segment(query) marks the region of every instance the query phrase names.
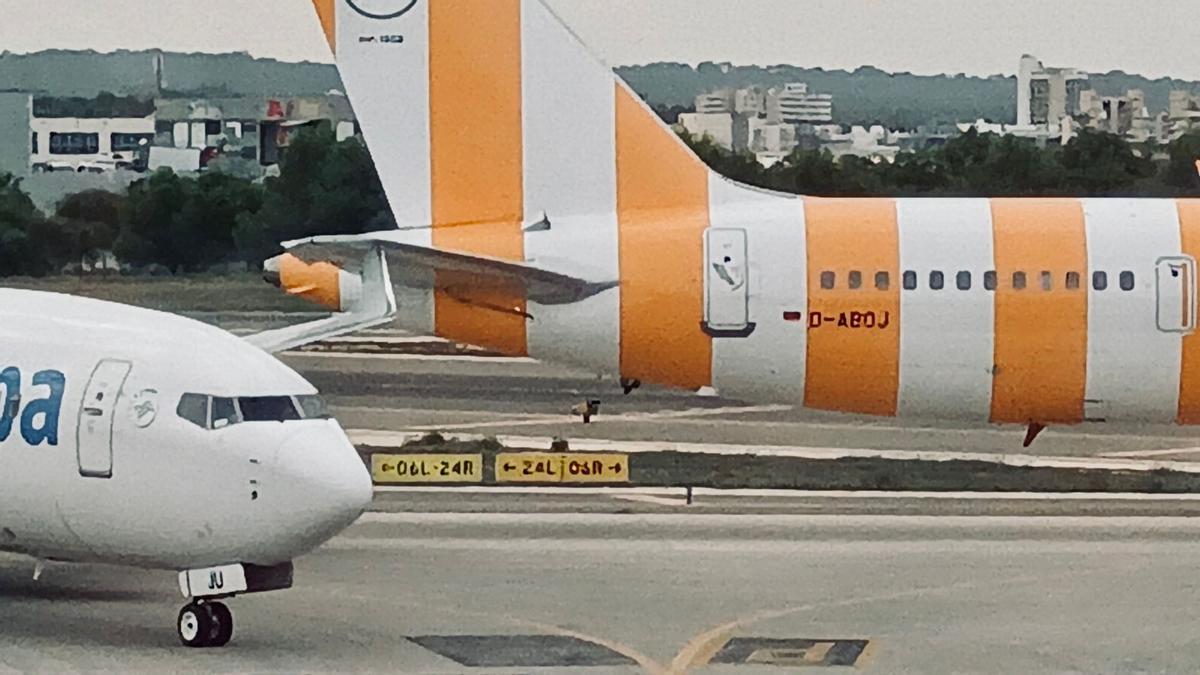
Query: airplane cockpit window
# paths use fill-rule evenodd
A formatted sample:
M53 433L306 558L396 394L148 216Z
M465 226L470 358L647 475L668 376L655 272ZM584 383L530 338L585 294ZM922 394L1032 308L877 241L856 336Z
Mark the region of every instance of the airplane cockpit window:
M295 397L304 419L328 419L332 417L327 404L321 396L317 395L301 395Z
M208 428L208 417L209 413L208 409L210 397L198 394L184 394L181 398L177 406L177 415L183 419L196 425L202 428Z
M1120 287L1122 291L1132 291L1135 286L1135 279L1133 271L1122 271L1119 279L1120 283Z
M241 421L240 415L235 400L231 398L214 397L213 399L211 421L211 428L218 429L226 427L237 423Z
M238 399L243 421L248 422L282 422L302 419L300 413L297 409L295 402L290 396L269 396L267 397L245 397Z
M247 397L236 398L212 396L190 393L182 396L177 406L177 415L200 428L215 430L246 422L282 422L298 420L330 419L332 416L324 399L318 395Z

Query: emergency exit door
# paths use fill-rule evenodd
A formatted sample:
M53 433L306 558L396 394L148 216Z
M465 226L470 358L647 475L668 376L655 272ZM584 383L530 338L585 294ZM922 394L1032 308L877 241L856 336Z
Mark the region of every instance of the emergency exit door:
M131 368L130 362L106 359L100 362L94 370L86 388L80 409L77 430L77 450L79 471L82 476L93 478L111 478L113 471L113 437L114 417L121 392Z
M1197 328L1196 261L1190 257L1169 257L1158 260L1156 268L1157 319L1159 331L1190 334Z
M747 337L753 332L755 325L750 321L749 306L750 271L747 257L748 251L746 230L716 228L707 230L705 237L705 305L703 329L713 337Z

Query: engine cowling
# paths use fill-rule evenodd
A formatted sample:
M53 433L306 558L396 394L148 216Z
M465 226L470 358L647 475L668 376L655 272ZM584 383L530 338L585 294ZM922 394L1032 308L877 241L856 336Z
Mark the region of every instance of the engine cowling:
M358 304L363 295L363 283L360 275L348 272L329 262L308 263L288 252L264 262L264 278L290 295L298 296L332 311L339 312L347 311Z

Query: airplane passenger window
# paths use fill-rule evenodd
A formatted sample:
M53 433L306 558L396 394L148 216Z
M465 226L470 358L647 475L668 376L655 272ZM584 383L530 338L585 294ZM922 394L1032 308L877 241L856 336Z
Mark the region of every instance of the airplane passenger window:
M918 284L917 279L917 273L912 270L903 272L903 286L905 290L915 290Z
M944 287L944 274L940 271L934 271L930 273L930 288L933 290L942 290Z
M848 285L851 290L859 290L862 286L862 273L859 271L851 271L848 276Z
M986 291L995 291L997 287L997 273L994 271L987 271L984 275L984 286Z
M209 397L204 395L196 394L184 394L181 398L177 406L177 415L201 428L208 428L208 415Z
M1068 272L1066 276L1066 288L1069 290L1078 290L1080 287L1080 274L1077 272Z
M836 276L834 272L828 271L821 273L820 280L821 288L825 290L832 290L835 286Z
M1053 286L1052 273L1048 271L1043 271L1041 274L1041 286L1043 291L1048 291L1052 290Z
M238 401L243 421L248 422L263 422L267 421L280 422L302 419L292 398L288 396L275 396L273 397L241 397Z
M1135 279L1133 271L1123 271L1120 275L1120 286L1122 291L1132 291L1135 286Z
M959 271L956 276L956 284L958 289L962 291L967 291L971 289L972 283L972 274L968 271Z
M1107 273L1102 271L1094 272L1092 282L1094 290L1099 291L1105 291L1108 286L1108 280Z
M1013 289L1017 290L1021 290L1025 289L1027 284L1026 275L1024 272L1014 272L1012 282Z
M218 429L236 424L241 420L234 399L230 398L214 398L212 402L211 421L211 428Z
M875 279L875 286L877 290L885 291L890 288L890 275L887 271L876 272Z
M317 395L301 395L295 397L296 401L304 419L328 419L332 417L329 411L327 404L321 396Z

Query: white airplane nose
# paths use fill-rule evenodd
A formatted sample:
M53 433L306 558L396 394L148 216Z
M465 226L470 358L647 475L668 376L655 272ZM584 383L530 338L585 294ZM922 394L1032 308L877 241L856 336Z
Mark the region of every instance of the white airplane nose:
M280 502L282 519L291 530L298 548L308 550L318 546L350 525L367 509L373 497L373 486L369 472L337 422L329 421L322 426L311 426L288 438L280 448L276 461L282 483L278 489L289 496Z

